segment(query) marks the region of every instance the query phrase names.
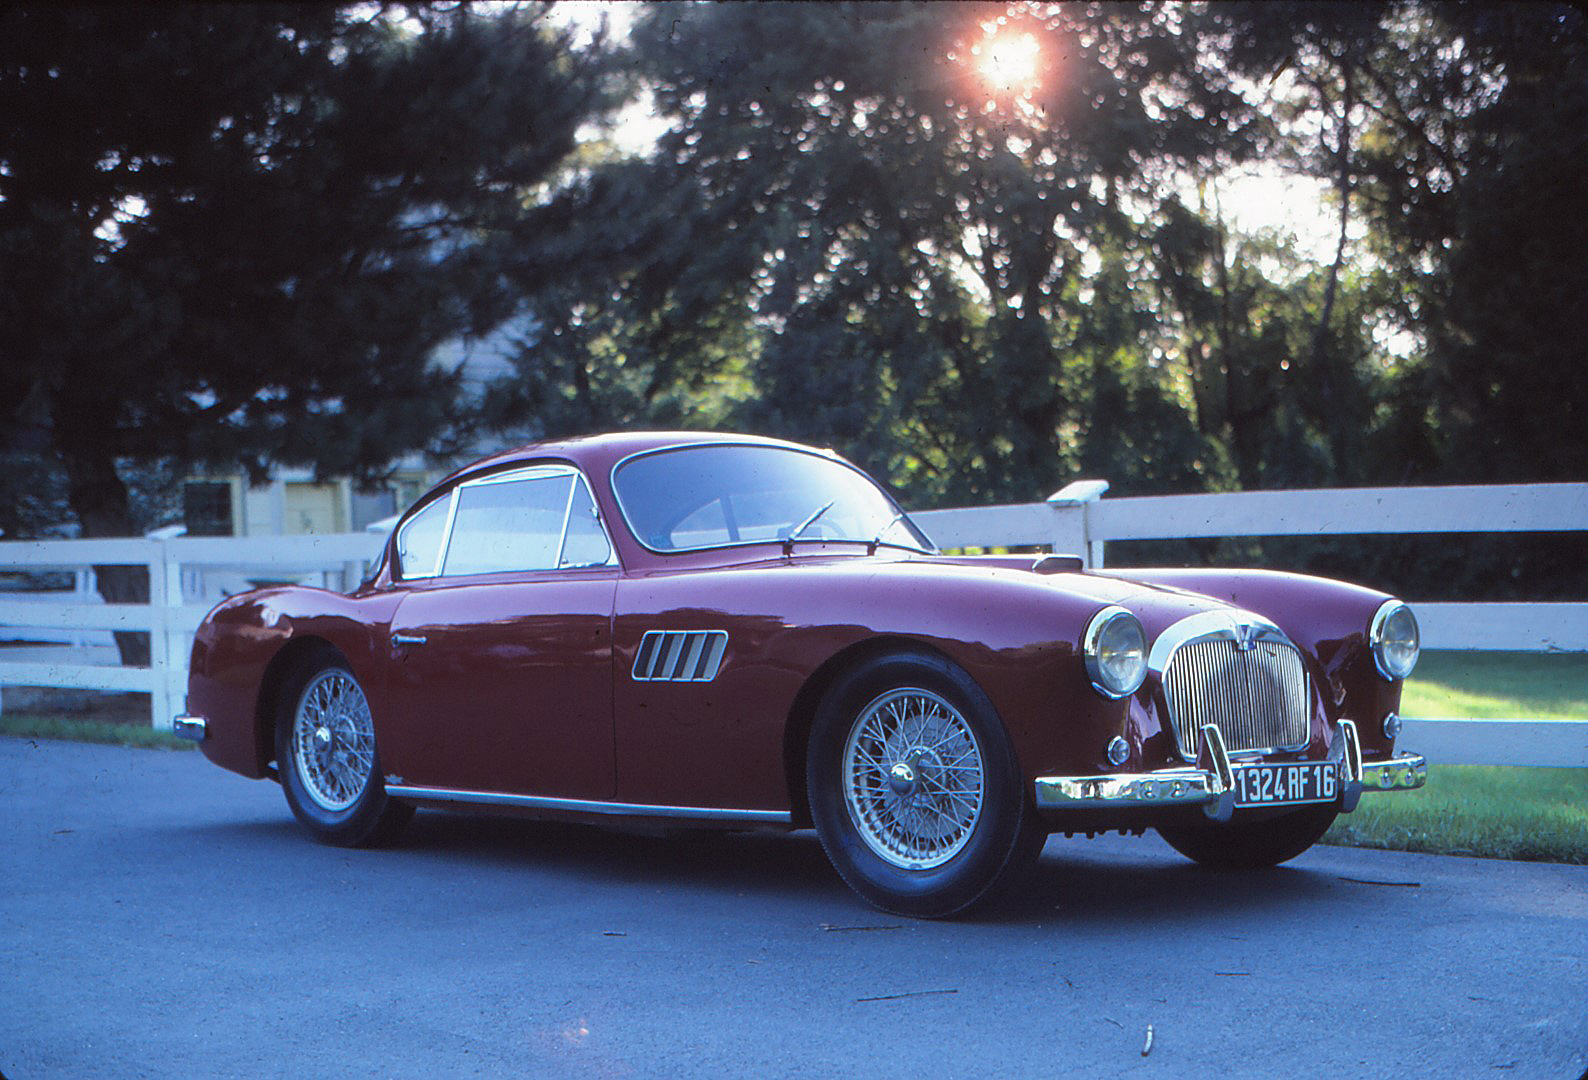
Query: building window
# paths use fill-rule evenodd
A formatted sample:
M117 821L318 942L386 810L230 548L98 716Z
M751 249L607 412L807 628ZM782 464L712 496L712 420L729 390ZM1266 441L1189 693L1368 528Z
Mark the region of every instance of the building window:
M226 481L189 481L183 487L183 520L189 536L230 536L234 534L231 484Z

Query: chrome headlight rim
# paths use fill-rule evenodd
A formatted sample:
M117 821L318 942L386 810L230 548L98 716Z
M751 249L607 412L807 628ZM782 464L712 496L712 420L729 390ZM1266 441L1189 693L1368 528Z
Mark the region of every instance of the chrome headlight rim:
M1095 614L1088 623L1082 639L1082 648L1086 669L1093 687L1099 694L1111 700L1124 699L1136 693L1144 682L1148 672L1146 635L1139 618L1127 609L1112 604ZM1105 634L1117 626L1134 626L1136 663L1130 676L1123 680L1112 679L1102 661L1101 646Z
M1389 682L1403 681L1414 671L1420 655L1420 628L1411 607L1398 599L1390 599L1381 604L1370 623L1369 638L1376 668L1381 676ZM1389 636L1391 621L1402 615L1409 622L1410 658L1401 666L1390 661L1388 647L1391 643ZM1398 645L1407 639L1403 637L1395 640Z

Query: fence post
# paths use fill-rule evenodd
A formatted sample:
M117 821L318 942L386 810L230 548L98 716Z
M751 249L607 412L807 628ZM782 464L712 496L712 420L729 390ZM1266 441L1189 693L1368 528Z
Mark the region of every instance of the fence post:
M150 541L148 564L150 588L152 690L150 703L152 727L157 730L170 730L174 716L182 708L185 685L185 639L180 618L184 602L181 562L174 550L172 540Z
M1105 480L1078 480L1048 497L1047 502L1055 511L1053 529L1052 551L1056 553L1071 553L1079 555L1088 568L1101 569L1104 561L1104 545L1102 540L1092 540L1091 536L1089 507L1098 501L1111 485Z

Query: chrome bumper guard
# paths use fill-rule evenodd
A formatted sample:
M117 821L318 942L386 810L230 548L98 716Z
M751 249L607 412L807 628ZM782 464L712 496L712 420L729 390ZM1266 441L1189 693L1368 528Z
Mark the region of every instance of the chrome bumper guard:
M1196 767L1176 767L1149 772L1070 777L1040 777L1035 780L1035 800L1038 810L1051 811L1202 806L1207 816L1217 821L1228 820L1234 809L1234 770L1217 729L1210 724L1203 728L1203 750ZM1426 784L1426 762L1422 755L1402 752L1382 761L1363 762L1355 725L1347 719L1339 722L1331 756L1340 769L1339 804L1343 813L1354 809L1363 791L1393 791L1418 789Z
M1365 762L1362 786L1364 791L1386 791L1409 790L1423 787L1426 782L1426 763L1422 755L1408 754L1399 754L1385 761Z
M172 724L172 733L177 737L197 742L203 742L207 737L207 719L201 716L181 715L174 718Z

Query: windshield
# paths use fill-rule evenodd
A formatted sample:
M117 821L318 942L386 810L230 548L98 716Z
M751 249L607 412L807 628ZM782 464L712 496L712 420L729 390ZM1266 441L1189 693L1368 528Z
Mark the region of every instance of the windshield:
M636 537L649 548L663 553L742 544L805 540L852 541L930 551L932 546L885 493L860 471L832 458L791 448L752 445L709 444L647 454L625 461L614 472L613 485L621 509Z

